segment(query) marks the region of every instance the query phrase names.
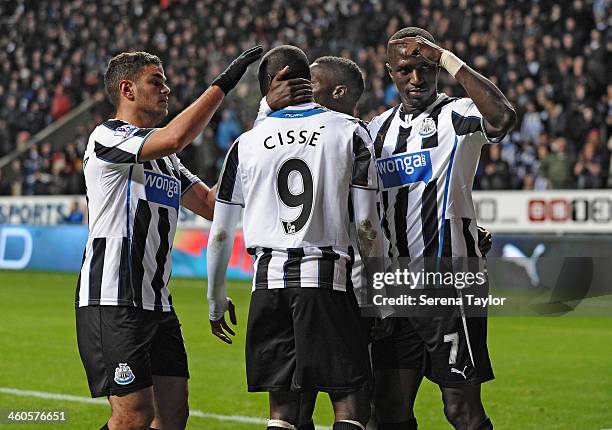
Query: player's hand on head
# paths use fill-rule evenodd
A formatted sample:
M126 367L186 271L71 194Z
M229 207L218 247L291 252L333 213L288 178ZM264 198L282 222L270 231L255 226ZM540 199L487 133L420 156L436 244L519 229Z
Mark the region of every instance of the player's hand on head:
M234 88L242 77L250 64L260 59L263 52L263 48L260 44L245 51L239 56L217 77L213 81L211 85L215 85L220 87L222 91L226 94Z
M287 107L287 106L311 101L313 96L312 84L309 80L302 78L287 79L289 72L289 66L285 66L282 70L277 73L271 82L268 93L266 96L266 101L269 107L273 110L278 110Z
M492 236L490 232L486 229L482 227L478 226L477 230L478 232L478 243L479 249L482 255L483 256L487 256L486 255L490 250L492 246Z
M227 323L225 319L225 315L223 315L217 320L210 319L211 330L212 334L219 338L223 341L231 345L233 342L229 335L235 336L235 332ZM237 320L236 316L235 307L233 303L230 298L227 298L227 311L229 314L229 318L232 325L237 325Z
M443 49L434 43L420 36L413 36L389 41L389 45L404 45L408 51L408 55L415 56L420 56L429 62L439 65Z

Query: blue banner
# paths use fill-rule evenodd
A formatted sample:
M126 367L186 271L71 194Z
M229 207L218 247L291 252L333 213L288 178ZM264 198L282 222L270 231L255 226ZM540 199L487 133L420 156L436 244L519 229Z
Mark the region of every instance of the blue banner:
M83 253L87 240L88 230L86 226L57 226L53 227L13 225L0 225L0 269L53 271L60 272L78 272L81 268ZM173 268L172 273L174 277L206 277L206 251L209 235L208 229L179 229L176 234L172 251ZM233 280L251 280L253 271L253 260L245 248L242 232L237 230L226 278Z

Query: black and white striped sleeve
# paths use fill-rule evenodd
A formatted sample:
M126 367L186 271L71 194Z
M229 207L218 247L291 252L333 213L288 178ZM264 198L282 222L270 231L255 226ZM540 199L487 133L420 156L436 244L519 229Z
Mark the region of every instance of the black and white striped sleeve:
M239 139L237 139L231 147L226 157L220 177L217 196L217 200L224 203L239 205L244 207L244 200L240 175L239 152Z
M181 197L195 184L202 182L200 178L184 166L178 157L174 154L172 154L171 157L176 159L176 164L178 168L179 178L181 185Z
M494 137L490 136L487 134L484 122L484 118L472 100L468 98L461 98L452 103L452 109L451 118L453 127L456 135L461 136L472 135L476 133L474 137L478 138L483 137L487 140L481 143L499 143L505 136L505 135Z
M372 146L371 140L367 130L360 126L355 128L352 139L353 162L351 186L354 187L376 190L378 189L374 166L374 162L371 150Z
M101 161L110 165L127 165L139 163L138 157L147 138L157 129L153 128L139 128L120 120L109 120L98 127L94 133L94 151L97 158Z

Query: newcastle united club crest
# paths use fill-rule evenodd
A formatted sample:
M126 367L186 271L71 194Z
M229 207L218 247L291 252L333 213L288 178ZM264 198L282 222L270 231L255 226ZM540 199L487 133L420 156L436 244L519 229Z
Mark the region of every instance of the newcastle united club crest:
M125 385L129 384L135 380L135 376L130 367L125 363L119 363L117 368L115 369L115 373L114 380L117 384L121 385Z

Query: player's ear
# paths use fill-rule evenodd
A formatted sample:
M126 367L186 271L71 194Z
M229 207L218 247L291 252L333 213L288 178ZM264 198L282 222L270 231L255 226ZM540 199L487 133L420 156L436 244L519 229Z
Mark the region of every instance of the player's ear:
M343 85L337 85L333 90L332 94L332 98L335 99L340 99L344 97L348 94L348 90L347 86Z
M387 71L387 72L392 79L392 71L391 67L388 62L386 64L385 62L385 67Z
M119 84L119 90L120 96L124 97L131 101L135 99L134 93L133 82L128 80L122 80Z

